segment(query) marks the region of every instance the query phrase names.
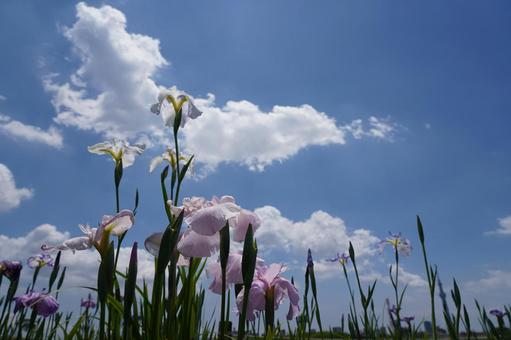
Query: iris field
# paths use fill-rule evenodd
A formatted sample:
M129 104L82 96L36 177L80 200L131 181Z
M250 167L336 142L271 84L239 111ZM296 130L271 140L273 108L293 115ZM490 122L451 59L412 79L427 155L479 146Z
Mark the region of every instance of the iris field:
M257 233L260 221L256 214L240 207L232 196L181 198L180 193L183 182L193 169L194 156L180 154L178 134L189 119L199 119L202 113L193 103L193 98L172 88L161 93L156 104L151 107L152 112L161 116L174 141L174 146L152 161L150 171L164 166L160 177L163 208L169 222L160 232L148 236L144 243L145 249L154 256L154 278L149 282L138 280L137 241L133 244L128 268L118 267L119 253L127 232L134 226L139 202L138 191L133 202L133 209L121 209L119 196L124 172L145 149L145 145L131 145L125 141L112 140L88 147L90 152L113 158L116 201L116 213L101 217L97 226L80 225L82 234L59 244L41 244L41 253L27 259L3 259L0 263L0 286L6 294L0 298L0 339L215 339L278 338L301 339L321 338L372 339L437 339L442 337L438 324L446 326L446 336L453 339L511 339L511 306L488 311L476 301L478 320L471 320L458 285L454 279L452 291L441 299L443 315L435 315L438 292L437 266L428 261L425 230L417 216L417 235L420 246L417 256L422 256L429 289L431 332L424 332L424 321L402 313L402 306L407 287L400 281L399 272L400 257L411 255L411 242L400 234L392 234L380 242L381 252L386 248L393 253L395 261L388 271L394 294L391 299L375 302L374 293L378 288L377 280L366 286L361 283L357 263L357 251L351 244L328 261L338 262L347 287L345 297L351 304L336 327L325 327L322 322L315 276L313 254L309 251L304 267L304 280L299 291L293 278L286 277L284 263L267 263L258 256ZM99 252L101 260L97 274L97 286L84 288L79 315L68 313L59 307L59 293L65 281L66 269L60 265L61 257L92 248ZM208 315L204 312L205 294L218 295L219 315ZM20 287L21 270L34 272L29 287ZM39 272L50 267L51 272L48 283L38 282ZM274 312L279 308L287 308L286 320L278 320ZM207 290L198 284L202 274L211 282ZM384 303L386 316L375 312ZM232 320L228 311L233 308L238 311ZM453 313L449 313L448 304L455 306ZM218 259L206 263L209 257Z

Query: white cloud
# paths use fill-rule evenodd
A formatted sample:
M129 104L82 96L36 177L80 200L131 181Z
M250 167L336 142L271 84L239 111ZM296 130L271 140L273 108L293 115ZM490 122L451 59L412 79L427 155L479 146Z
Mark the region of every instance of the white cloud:
M511 215L506 217L498 219L499 227L495 230L486 232L485 234L489 235L493 235L497 234L502 235L511 235Z
M151 135L162 135L160 119L149 112L149 105L156 100L159 89L151 78L158 69L168 64L160 53L158 40L144 35L128 33L126 29L126 18L122 12L110 6L103 6L98 9L80 2L76 7L77 22L70 28L64 29L64 35L71 43L82 63L67 83L57 84L54 80L55 75L45 80L46 89L54 94L53 103L58 114L55 121L61 124L87 130L92 130L110 137L134 137L141 132Z
M364 123L362 119L358 119L354 120L349 124L342 127L343 131L352 135L356 139L361 139L367 137L382 140L389 141L393 141L393 138L396 133L398 129L398 125L391 121L390 118L380 118L373 116L371 116L368 121L369 125L369 128L365 128Z
M25 124L16 120L13 120L8 116L0 114L0 132L12 138L25 140L30 142L41 143L52 147L59 148L63 147L63 138L59 130L55 126L50 126L46 131L36 126Z
M342 218L334 217L323 211L314 211L307 220L295 222L284 217L279 210L271 206L265 206L254 211L261 219L261 226L257 231L256 236L262 252L271 252L275 250L283 251L287 253L297 254L302 258L310 247L316 258L326 258L333 257L338 252L348 251L349 241L353 244L357 256L364 256L374 254L376 250L376 245L379 239L366 229L361 229L348 230Z
M165 143L169 133L165 132L160 118L150 113L149 108L155 101L161 86L154 82L154 75L169 63L161 54L158 40L149 36L127 32L127 20L122 12L110 6L92 7L80 2L76 7L77 19L72 27L64 29L64 35L70 41L82 64L69 78L67 82L59 83L54 75L47 78L44 83L47 90L53 93L53 103L57 112L55 122L85 130L92 130L108 137L143 138L151 144ZM253 170L261 170L274 162L283 161L311 145L345 144L345 134L350 131L356 138L369 137L380 139L390 139L396 127L388 121L374 117L368 119L369 128L353 131L352 123L347 127L340 126L330 117L309 105L295 106L275 106L268 112L263 111L255 104L244 100L228 102L222 106L216 106L213 95L209 93L208 98L196 98L196 103L204 112L202 117L190 123L183 131L183 140L188 151L197 155L197 161L208 166L206 170L211 170L224 161L244 165Z
M29 189L25 188L16 188L15 180L13 175L9 168L0 162L0 213L5 212L11 209L16 207L20 204L22 200L32 197L33 191Z
M2 95L0 95L0 101L4 101L7 100L7 97L6 97Z
M274 106L270 112L264 112L256 105L247 101L228 101L225 106L221 108L214 105L214 96L210 95L209 100L198 100L197 104L206 112L198 119L190 123L190 127L184 130L184 141L189 152L195 153L200 161L208 164L213 168L221 162L231 162L245 165L254 170L261 170L275 161L283 161L308 146L314 145L345 144L344 134L336 125L334 119L308 105L303 105L299 107L287 106Z
M479 279L466 282L466 287L473 292L503 292L508 291L511 287L511 272L502 270L488 270L486 273L486 277Z

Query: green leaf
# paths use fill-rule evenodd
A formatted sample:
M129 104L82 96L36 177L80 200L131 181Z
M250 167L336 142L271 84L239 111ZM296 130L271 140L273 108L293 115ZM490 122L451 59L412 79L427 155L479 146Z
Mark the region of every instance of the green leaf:
M76 322L71 330L65 337L66 340L70 340L75 338L77 336L78 332L80 329L81 324L84 318L84 315L81 315Z
M190 166L194 157L193 154L188 160L186 164L185 164L181 170L179 177L179 182L182 182L186 174L186 173Z
M128 270L128 277L125 284L124 295L124 323L128 324L131 318L131 307L135 296L136 282L138 266L137 249L138 245L135 241L132 248L132 250Z
M349 253L350 259L353 261L351 262L355 262L355 252L353 246L351 242L349 242Z
M54 265L52 271L50 275L49 282L49 286L48 290L51 291L51 289L58 275L59 270L60 266L61 251L59 251L55 260Z
M417 226L419 237L421 244L424 244L425 240L424 235L423 226L421 222L420 218L417 214Z

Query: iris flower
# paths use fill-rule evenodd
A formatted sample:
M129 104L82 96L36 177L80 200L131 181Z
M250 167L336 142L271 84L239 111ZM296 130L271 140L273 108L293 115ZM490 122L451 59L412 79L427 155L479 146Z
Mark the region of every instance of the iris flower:
M415 317L413 316L409 316L407 317L403 317L401 320L409 324L409 323L415 319Z
M395 251L396 249L398 253L403 255L408 256L411 254L412 247L410 241L407 239L402 237L400 233L395 234L389 233L389 236L383 240L379 242L380 251L382 252L386 245L391 245Z
M48 265L48 266L52 267L54 263L53 259L50 255L46 254L40 254L33 256L29 257L27 261L27 265L31 268L41 268Z
M489 311L490 314L496 316L497 318L501 318L505 316L507 314L501 310L497 309L493 309Z
M60 245L53 246L43 245L41 246L41 250L45 252L64 250L70 250L74 252L77 250L85 250L95 246L99 251L102 238L109 235L120 236L134 225L134 216L132 210L123 210L114 216L107 215L103 216L100 226L97 228L92 228L86 225L80 225L79 227L86 236L75 237L65 241Z
M327 259L327 261L334 262L338 262L342 265L346 265L349 259L349 255L345 253L339 254L338 252L335 257Z
M184 255L190 257L210 257L219 247L220 240L219 232L228 222L233 232L233 240L239 242L243 242L249 225L251 223L254 231L260 226L260 221L256 214L239 207L232 196L224 196L220 198L215 197L210 201L206 202L202 200L196 201L194 205L185 205L173 209L184 209L185 221L188 226L177 246L179 252Z
M11 281L17 281L19 278L22 267L21 263L18 261L11 261L5 260L0 262L0 275L4 275L5 276Z
M239 284L243 283L242 268L242 251L238 251L234 252L231 252L228 257L226 269L226 290L230 284ZM213 293L218 294L222 294L222 286L221 265L219 259L218 261L209 263L206 269L206 274L208 278L212 278L213 280L210 285L209 288ZM256 260L257 265L262 266L264 261L258 257Z
M181 108L182 112L180 126L184 127L188 120L195 119L203 113L194 104L191 97L183 91L179 91L174 85L174 87L161 91L158 97L158 102L151 106L151 112L158 115L161 115L165 125L172 128L174 125L174 121L177 113Z
M131 166L134 162L135 158L142 153L145 149L145 144L138 144L130 145L127 141L121 140L112 139L112 140L96 144L88 147L88 151L95 154L107 154L111 156L114 162L118 163L122 158L122 164L124 168Z
M81 299L81 307L83 307L87 309L92 309L96 307L96 304L94 300L93 301L90 292L87 299Z
M172 169L176 169L177 163L176 154L173 148L167 148L167 150L162 154L152 159L149 170L151 172L153 172L155 168L161 164L165 161L169 163ZM187 155L180 154L179 159L180 163L182 160L185 164L186 163L188 162L191 156ZM192 166L193 162L192 162L188 171L192 171Z
M15 304L14 313L25 308L31 308L36 311L37 314L46 317L54 314L59 308L59 304L56 299L52 296L46 293L42 292L33 292L14 298Z
M267 296L273 292L274 302L274 310L277 310L279 305L283 302L284 298L288 297L290 301L289 310L287 316L288 321L294 319L299 313L299 293L295 286L289 281L280 275L287 269L284 265L275 263L268 266L261 265L256 268L256 273L250 289L247 310L247 319L251 321L255 320L255 312L260 311L265 311ZM237 296L237 302L238 310L242 310L243 301L244 287Z

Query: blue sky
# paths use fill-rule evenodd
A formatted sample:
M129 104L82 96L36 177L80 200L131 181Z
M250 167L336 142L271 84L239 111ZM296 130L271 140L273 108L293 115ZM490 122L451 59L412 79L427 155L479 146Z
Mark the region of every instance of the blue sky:
M103 214L112 213L114 202L112 162L86 151L88 146L114 135L149 142L152 146L125 172L121 205L131 207L135 188L141 190L141 204L135 228L129 233L128 241L143 241L148 234L163 229L165 216L161 208L158 173L148 173L150 159L164 150L163 123L148 110L156 98L158 88L175 86L195 96L205 114L187 126L183 142L197 157L199 178L185 182L184 196L234 195L241 206L274 217L263 220L261 243L267 262L287 262L290 274L301 278L300 260L304 262L308 243L320 260L342 248L362 228L371 235L359 242L367 249L366 275L380 278L380 304L389 288L384 280L391 257L370 253L374 237L385 237L388 231L402 231L418 249L414 215L420 214L424 221L431 256L446 284L453 276L459 279L467 297L478 296L491 307L497 307L511 286L511 268L507 259L510 236L511 141L510 56L511 5L507 1L481 2L471 1L385 2L323 1L319 4L308 1L191 1L186 3L126 1L75 3L3 1L0 5L0 143L2 191L0 197L0 231L3 249L15 239L26 248L0 251L1 257L30 255L39 245L25 243L33 229L44 224L54 225L38 235L52 240L79 233L78 223L96 223ZM346 296L337 266L318 265L328 323L335 324ZM411 291L407 309L420 315L423 311L422 261L417 251L402 263L416 285ZM317 249L322 235L340 235L337 240ZM296 243L297 229L313 231ZM334 295L342 302L341 306L327 297ZM208 93L214 94L214 101L207 101Z

